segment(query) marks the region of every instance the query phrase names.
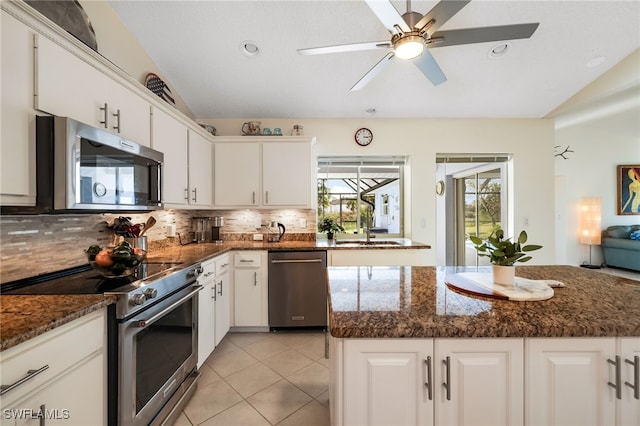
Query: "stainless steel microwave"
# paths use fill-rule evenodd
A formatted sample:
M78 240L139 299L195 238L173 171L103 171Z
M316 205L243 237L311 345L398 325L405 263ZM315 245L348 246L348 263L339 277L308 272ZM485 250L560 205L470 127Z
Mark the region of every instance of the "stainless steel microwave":
M105 131L65 117L36 116L36 174L37 181L36 206L32 208L3 209L3 213L10 214L84 212L146 211L162 208L162 175L163 153L157 151Z

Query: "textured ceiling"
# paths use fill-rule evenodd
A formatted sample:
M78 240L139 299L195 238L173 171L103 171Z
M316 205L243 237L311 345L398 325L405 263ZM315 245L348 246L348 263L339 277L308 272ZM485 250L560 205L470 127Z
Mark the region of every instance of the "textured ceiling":
M371 41L389 41L389 33L364 1L137 1L111 0L112 7L162 71L173 91L178 92L197 118L270 117L365 117L367 108L375 108L377 117L543 117L640 46L640 1L502 1L474 0L439 29L448 29L539 22L540 26L530 39L513 40L508 54L500 58L489 58L488 53L498 43L484 43L430 49L449 80L435 88L412 63L396 60L362 91L350 92L349 88L384 56L385 50L309 56L300 56L296 49ZM252 57L243 56L239 46L247 39L259 45L260 53ZM437 2L411 1L412 11L427 13ZM597 57L605 57L603 64L589 69L587 63ZM406 3L392 1L401 14L406 11Z

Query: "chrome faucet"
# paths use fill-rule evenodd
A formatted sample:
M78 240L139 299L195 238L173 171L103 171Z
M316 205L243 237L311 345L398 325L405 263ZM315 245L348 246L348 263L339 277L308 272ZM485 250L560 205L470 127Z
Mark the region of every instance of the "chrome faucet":
M371 227L373 218L372 215L373 211L373 207L372 206L368 206L367 208L367 212L365 226L366 242L369 243L371 238L375 238L375 235L371 236Z

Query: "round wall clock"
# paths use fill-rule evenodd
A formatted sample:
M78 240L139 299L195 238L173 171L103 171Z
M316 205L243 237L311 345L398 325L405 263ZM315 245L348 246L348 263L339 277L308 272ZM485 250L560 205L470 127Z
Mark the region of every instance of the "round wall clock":
M370 144L372 142L373 138L373 134L371 130L367 128L359 128L355 133L355 141L358 145L362 146L366 146Z

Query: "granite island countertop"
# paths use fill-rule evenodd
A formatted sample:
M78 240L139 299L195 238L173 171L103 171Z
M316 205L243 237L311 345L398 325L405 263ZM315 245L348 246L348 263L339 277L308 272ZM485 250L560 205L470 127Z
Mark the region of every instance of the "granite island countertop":
M3 295L0 288L0 352L30 339L115 302L115 297L107 297L100 295ZM284 241L272 243L260 241L226 241L221 244L209 243L180 245L174 244L149 250L147 260L154 261L180 262L187 266L235 250L267 250L284 251L317 250L356 250L363 247L337 245L333 242L324 240L304 241ZM381 239L397 241L397 245L385 246L367 246L366 249L429 249L430 246L407 239Z
M524 278L560 280L566 286L562 288L554 288L555 295L549 300L519 302L467 295L445 285L446 268L430 267L329 267L329 327L331 335L337 338L418 338L441 337L461 338L490 337L579 337L640 336L640 282L572 266L516 266L516 275Z

